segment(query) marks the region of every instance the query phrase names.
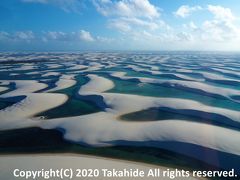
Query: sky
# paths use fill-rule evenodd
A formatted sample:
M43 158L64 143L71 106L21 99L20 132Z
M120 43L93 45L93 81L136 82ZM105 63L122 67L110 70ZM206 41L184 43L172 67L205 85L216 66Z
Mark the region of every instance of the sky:
M239 0L203 0L199 1L195 0L0 0L0 51L59 51L104 50L147 50L154 51L177 50L210 51L240 51L240 5Z

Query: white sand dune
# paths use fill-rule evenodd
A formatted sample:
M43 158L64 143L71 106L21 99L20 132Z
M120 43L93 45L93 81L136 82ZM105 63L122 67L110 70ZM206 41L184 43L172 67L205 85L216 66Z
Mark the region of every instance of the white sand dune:
M81 95L90 95L103 92L113 88L114 87L114 83L110 80L105 78L100 77L96 75L88 75L87 78L88 76L91 80L85 85L80 88L79 93ZM97 83L97 87L96 85Z
M4 80L0 80L0 85L9 85L11 83L8 81Z
M158 83L160 84L165 83L169 83L173 85L177 85L185 87L192 89L200 90L207 93L214 94L221 96L226 96L224 97L230 98L230 96L239 95L240 95L240 91L228 88L215 86L200 82L187 81L177 80L171 80L167 81L155 80L145 79L141 78L140 80L141 82L150 83Z
M114 87L114 83L110 80L96 75L87 75L91 80L78 91L81 96L101 96L108 107L102 112L81 116L43 120L31 117L40 112L56 107L66 102L67 96L62 94L46 93L33 93L49 86L38 81L10 80L0 82L7 83L12 82L16 83L16 90L4 94L0 96L2 98L21 96L25 96L25 99L15 104L0 111L0 129L3 130L27 127L40 127L46 129L61 129L64 134L65 139L73 142L85 144L92 146L111 146L116 144L125 145L131 145L136 146L139 144L169 149L170 148L162 145L166 142L175 142L185 144L191 144L216 150L236 155L240 155L240 135L238 131L222 127L207 124L174 119L144 122L129 122L120 120L118 117L124 114L139 111L153 107L165 107L180 110L193 110L217 114L226 118L226 123L231 124L231 120L238 124L240 121L240 113L237 111L209 106L203 104L196 101L190 100L170 98L157 98L104 92ZM240 96L240 91L232 89L219 87L200 82L186 81L187 80L198 80L192 77L180 73L166 73L185 79L185 80L161 80L152 78L132 77L125 76L125 74L120 72L114 73L113 76L128 80L133 78L145 83L154 83L158 84L167 83L173 86L179 86L191 89L198 90L208 93L224 96L228 98L233 95ZM95 61L99 59L98 55L90 54L86 58L94 61L83 69L82 66L75 66L76 70L72 74L101 70L105 66ZM47 91L49 92L55 91L73 86L76 82L73 76L62 75L56 83L56 87ZM152 64L149 69L141 68L137 66L127 66L136 71L144 71L153 74L167 74L161 72ZM201 156L192 150L188 155L198 159L203 160ZM55 68L62 68L65 66L52 63L47 66L55 71ZM44 75L60 75L59 73L47 71L50 73ZM181 153L186 153L177 148L170 150ZM164 68L170 68L171 64L165 64ZM60 164L58 160L48 161L49 162L56 162ZM210 159L205 161L209 163L213 163ZM24 68L18 70L25 70L31 66ZM209 73L204 75L209 77ZM210 78L220 78L215 76ZM156 61L160 60L157 57ZM93 164L98 163L93 161Z
M149 68L154 71L154 70L157 71L160 69L158 66L148 64L138 63L136 64L139 66L140 66Z
M38 81L28 80L11 80L9 81L1 81L4 83L14 82L16 85L16 89L1 95L0 96L2 98L11 98L12 101L16 101L16 103L11 106L5 108L0 111L0 130L15 128L25 127L29 127L36 123L29 119L34 115L39 113L56 107L66 102L68 98L65 94L42 93L32 93L41 90L47 87L47 85L43 83L39 83ZM20 102L19 100L19 95L23 98Z
M215 74L216 73L202 72L198 72L201 73L205 78L213 80L220 80L229 81L240 82L240 80L239 80L232 78L228 78L223 75Z
M43 73L42 77L55 76L57 76L61 74L58 72L49 72L44 74Z
M103 67L105 66L101 64L96 62L90 62L88 66L86 65L75 65L72 67L68 68L68 70L75 70L74 73L79 73L90 72L99 70Z
M239 123L240 121L240 113L237 111L221 108L214 107L205 105L196 101L183 99L171 98L161 98L142 96L125 94L113 93L100 93L110 89L114 87L114 85L112 81L105 78L94 75L87 75L91 79L90 82L80 88L79 93L81 95L100 95L104 97L105 103L111 107L115 112L119 114L124 114L132 112L138 111L152 107L167 107L175 109L193 110L206 112L211 113L219 114Z
M17 68L13 68L12 70L17 71L29 70L33 70L37 67L33 65L27 65L25 64Z
M104 177L103 172L102 174L102 169L112 170L113 168L117 170L125 170L123 169L131 170L129 169L135 170L137 169L143 171L145 175L144 178L138 177L133 177L136 179L155 179L159 178L164 179L169 179L169 177L147 177L148 172L151 168L152 170L157 169L161 171L166 171L167 169L174 170L166 167L158 166L152 166L142 163L137 163L129 161L98 157L93 156L89 156L78 154L54 154L56 155L50 154L37 154L35 155L26 155L0 156L0 179L14 179L12 170L16 169L27 170L40 170L44 169L45 170L54 169L54 170L63 168L64 169L68 169L72 168L75 172L74 173L76 176L76 169L98 169L100 173L98 177L92 179L100 180L111 179L115 179L117 178L110 178ZM119 177L116 179L133 179L129 177L125 177L119 178ZM50 179L56 180L61 179L58 177L53 177ZM82 179L83 178L77 177L73 177L74 180ZM186 178L177 177L177 179L181 180ZM188 177L188 179L196 179L192 177ZM42 177L37 179L43 179Z
M188 69L184 69L180 68L175 70L177 71L175 72L184 73L193 73L195 71Z
M111 146L114 142L119 140L123 141L122 145L124 145L124 141L129 142L134 146L134 142L142 142L142 143L150 141L165 142L181 142L194 144L225 152L240 155L239 139L240 137L238 131L231 130L229 129L211 125L193 122L189 122L180 120L152 121L153 122L133 122L119 121L116 115L106 112L103 112L79 117L53 119L42 124L42 127L49 129L60 127L65 130L64 138L77 143L86 143L93 146ZM191 156L195 156L195 154L187 154ZM151 146L159 147L156 144ZM178 153L178 148L174 150Z
M0 93L5 91L9 89L6 87L1 87L0 85Z
M76 84L76 80L74 80L74 76L72 75L62 75L56 83L55 82L56 87L53 88L46 91L47 92L52 92L64 89L71 87Z
M238 118L239 121L239 112L232 112L228 114L224 109L215 108L203 105L200 103L178 99L159 98L156 100L133 95L126 95L110 93L102 93L99 91L104 91L112 87L111 83L107 80L101 77L94 75L90 75L91 81L80 89L80 93L86 95L92 93L100 95L104 97L104 100L111 108L104 112L97 113L75 117L53 119L39 123L40 127L48 129L59 128L64 130L64 138L77 143L82 143L94 146L110 146L116 143L120 140L122 145L132 142L131 145L147 142L160 142L158 143L148 144L151 146L162 147L161 142L177 142L197 145L220 151L237 155L240 155L240 135L238 131L208 124L187 121L174 119L170 119L162 121L140 122L131 122L121 121L118 119L119 115L145 109L149 107L154 107L163 106L177 108L197 108L203 111L207 111L212 112L217 111L216 113L227 115L233 118ZM192 151L186 155L202 160L202 157ZM107 87L101 87L99 90L99 85L103 86L105 82ZM179 149L171 149L172 151L179 152ZM209 163L214 163L209 159L205 159ZM92 91L88 94L88 88ZM184 151L180 153L185 153Z
M100 70L102 66L91 66L86 69L78 71L79 72L83 73L84 72L90 72Z
M0 81L4 83L8 83L12 82L16 84L16 89L7 93L0 95L1 98L13 97L17 96L26 95L28 93L30 93L41 90L47 87L47 85L43 83L39 83L38 81L32 80L5 80L7 81L2 80Z
M150 70L143 68L141 68L135 65L127 65L127 67L137 72L145 72L149 73L153 75L172 75L179 78L186 80L200 80L195 78L194 78L190 76L174 72L172 73L168 72L170 73L164 73L157 70L155 69L157 68L150 69Z
M0 130L10 129L13 128L13 129L23 127L29 127L36 123L33 121L28 119L30 118L34 115L39 113L56 107L66 102L68 98L67 97L66 95L62 94L37 93L28 93L24 99L17 103L4 109L0 110Z
M212 68L212 69L224 74L225 73L234 75L240 77L239 72L234 71L220 68Z
M214 112L217 114L221 114L236 121L239 121L239 112L218 108L210 107L194 101L170 98L158 98L144 97L140 96L109 93L102 93L102 92L112 88L113 84L110 80L94 75L89 75L90 81L80 89L79 93L82 95L100 95L104 97L104 101L112 108L107 109L107 112L96 113L84 116L64 118L52 119L48 121L38 121L38 126L51 129L54 128L60 128L65 129L65 133L64 137L69 140L82 143L85 143L96 146L100 145L100 146L108 144L111 145L111 141L121 140L132 141L173 141L191 143L196 144L218 150L235 154L240 154L240 149L238 141L240 135L237 131L210 125L180 120L145 122L126 122L118 120L119 115L138 111L152 107L170 107L176 109L194 109L207 112ZM1 119L8 117L11 119L29 117L37 112L45 110L65 102L65 96L55 98L53 94L46 95L41 92L41 95L33 94L29 101L27 98L15 106L10 107L6 110L1 112L2 114ZM14 122L10 126L1 121L1 125L2 129L9 129L19 127L19 123ZM227 146L223 145L222 142L231 143ZM37 103L42 99L43 102ZM60 100L57 104L56 99ZM199 128L199 132L195 130ZM42 106L37 105L42 103ZM50 104L52 100L54 103ZM209 131L203 130L208 129ZM209 137L213 139L212 141Z
M28 75L39 75L41 73L39 72L29 72L24 74Z
M11 73L8 75L13 76L17 76L21 74L17 73Z
M79 70L88 68L89 67L85 65L81 65L77 64L79 65L75 65L66 69L70 70Z
M126 67L131 69L137 72L147 72L155 75L162 74L160 71L156 70L150 70L136 66L137 65L127 65Z
M53 69L62 68L64 66L60 64L56 64L52 63L52 64L49 63L45 65L49 66L47 67Z
M151 78L139 77L134 77L126 76L125 73L117 72L119 73L113 73L112 76L117 77L124 80L134 79L138 79L139 81L143 83L162 84L168 84L172 86L186 87L187 88L196 90L200 90L204 92L212 94L221 96L225 96L227 98L231 99L231 96L239 96L240 94L240 90L231 89L229 88L216 86L204 83L204 82L187 81L181 80L164 80Z

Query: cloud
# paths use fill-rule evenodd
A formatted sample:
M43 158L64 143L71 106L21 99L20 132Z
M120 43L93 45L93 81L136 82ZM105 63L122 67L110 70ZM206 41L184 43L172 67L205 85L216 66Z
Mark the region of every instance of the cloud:
M0 34L0 40L11 41L22 41L29 42L35 39L35 36L33 32L31 31L19 31L12 33L7 32L3 31L1 31Z
M203 10L208 14L213 16L202 21L191 21L182 25L183 28L170 27L165 29L165 31L162 31L164 28L157 28L157 31L150 32L147 26L141 30L133 32L138 28L136 26L132 26L133 31L128 35L128 39L132 39L136 46L140 45L144 47L150 47L155 48L164 44L170 49L181 49L189 48L187 49L220 50L239 50L240 38L240 28L237 20L238 18L232 13L231 9L217 5L209 5L205 7L194 6L186 8L187 10L177 14L182 17L186 17L194 11Z
M195 23L191 21L189 24L189 27L194 30L198 29L198 28Z
M202 30L203 28L202 38L205 40L225 41L230 41L234 39L240 38L240 31L239 27L238 27L232 23L217 21L219 20L213 19L215 20L207 20L203 22Z
M66 12L76 12L76 13L80 12L81 9L83 5L83 1L81 0L22 0L22 2L27 3L36 3L47 4L55 6L60 8Z
M42 38L43 42L44 40L45 42L54 40L59 41L70 41L74 40L73 34L71 33L67 33L60 31L47 31L49 32L44 32L44 36Z
M236 18L233 14L231 10L232 9L226 8L225 8L221 6L208 5L207 9L209 9L207 10L213 14L215 19L221 21L229 22L235 20Z
M10 39L10 34L9 33L4 31L0 31L0 40L2 41Z
M180 6L176 12L174 12L175 15L179 17L185 18L195 11L202 10L202 7L200 6L195 6L191 7L187 5L184 5Z
M164 23L159 20L160 21L148 21L137 18L131 18L122 17L118 18L110 20L109 27L111 27L116 29L122 32L129 32L133 30L138 30L143 28L145 29L149 29L150 31L158 29L158 28Z
M113 38L106 37L98 36L96 38L96 41L98 41L102 43L111 43L116 40Z
M183 5L178 8L174 15L178 17L186 18L184 24L181 25L173 23L173 27L167 24L162 18L166 17L166 13L162 17L160 12L167 13L159 9L162 9L153 4L148 0L90 0L93 2L94 6L99 13L104 16L107 23L106 27L113 31L121 32L119 34L113 33L111 37L102 37L101 34L92 35L89 31L83 29L78 31L70 32L56 31L38 32L26 31L10 32L0 31L0 38L1 42L19 42L23 43L28 42L40 43L45 42L46 46L50 44L50 45L58 47L71 47L73 48L82 46L86 48L95 47L96 49L108 47L110 49L114 47L115 49L126 48L139 49L140 46L143 49L155 49L157 50L161 48L172 49L182 49L186 48L191 49L207 49L211 50L215 48L223 50L226 49L231 50L234 48L239 50L240 38L240 33L239 20L229 8L218 5L194 6ZM67 2L66 0L21 0L27 3L37 3L48 4L58 6L63 9L69 7L59 2ZM193 17L190 22L186 17L190 16L194 11L198 16L205 15L200 18L196 19ZM76 2L76 0L69 0L68 2ZM73 11L72 7L64 11L70 10Z
M152 4L147 0L122 0L118 1L104 0L93 0L94 4L98 12L104 16L108 18L108 27L116 30L122 33L121 42L127 42L129 48L136 46L136 48L141 46L150 48L158 44L170 39L180 39L171 33L172 28L166 23L161 19L160 8Z
M230 9L217 5L216 6L212 5L207 5L207 10L213 15L213 19L204 21L202 27L202 36L203 40L207 40L222 41L230 41L236 39L240 39L240 30L239 26L236 25L235 21L236 17L235 17Z
M193 41L193 36L190 34L185 32L181 32L176 35L176 40L179 41Z
M160 13L157 7L156 7L147 0L122 0L118 1L104 0L94 0L93 2L97 9L102 15L107 16L111 16L132 17L130 18L137 17L141 17L150 18L148 19L156 18L160 16Z
M27 31L23 32L25 31L19 31L21 32L16 32L15 37L17 40L24 40L29 41L34 39L35 37L32 31Z
M120 31L121 32L125 32L123 33L127 32L130 32L132 29L131 25L127 22L123 21L125 20L117 19L112 19L114 20L110 20L109 25L109 27L114 28Z
M183 37L182 39L193 39L197 42L207 42L210 44L217 42L215 43L226 43L240 40L240 29L236 21L235 20L237 19L229 8L223 7L219 5L207 5L209 6L198 8L197 9L198 6L191 7L187 6L181 6L175 14L176 15L183 17L190 15L190 12L195 11L199 9L204 10L206 14L207 13L212 15L212 18L204 20L205 21L199 22L198 20L198 25L197 25L192 21L188 23L183 24L184 32L179 36ZM188 37L192 36L190 37L192 38L184 38L186 34L191 35Z
M95 40L93 36L92 36L90 32L83 30L81 30L77 32L68 32L57 31L53 31L43 32L43 35L41 39L45 42L51 41L55 41L72 42L82 41L87 42L93 42Z
M195 31L199 29L199 27L192 21L188 22L190 23L184 24L183 23L183 28L186 30L191 30Z
M160 28L170 28L160 17L160 8L152 4L151 4L149 0L122 0L118 1L104 0L93 0L94 5L99 13L108 18L108 27L115 29L120 32L126 35L132 35L141 33L144 31L148 33L152 31L155 31Z
M94 39L90 33L90 32L83 30L82 29L79 33L79 36L81 40L85 41L90 42L94 41Z

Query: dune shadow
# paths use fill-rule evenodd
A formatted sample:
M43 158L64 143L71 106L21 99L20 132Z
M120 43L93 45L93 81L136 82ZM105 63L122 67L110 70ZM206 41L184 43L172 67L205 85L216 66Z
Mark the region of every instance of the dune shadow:
M192 159L196 159L195 163L199 163L208 170L209 168L213 170L222 169L228 170L235 169L236 173L240 176L240 166L239 168L240 161L240 157L237 155L232 154L208 148L194 144L187 143L181 142L174 142L168 141L164 142L154 141L143 141L139 142L133 141L118 140L114 141L106 142L111 144L115 146L129 146L142 147L146 147L152 148L150 147L160 148L159 151L161 151L161 149L165 149L170 151L179 155L181 154L189 158L184 158L187 163L188 159L193 164ZM148 152L147 148L145 153L147 154ZM191 168L191 164L187 164L190 166ZM159 156L161 155L160 153Z
M190 109L176 109L165 107L160 107L154 108L156 107L152 108L151 108L144 110L131 113L120 116L120 119L126 121L152 121L169 120L174 119L188 121L204 123L218 126L232 129L236 130L240 130L240 123L237 122L225 116L219 114Z

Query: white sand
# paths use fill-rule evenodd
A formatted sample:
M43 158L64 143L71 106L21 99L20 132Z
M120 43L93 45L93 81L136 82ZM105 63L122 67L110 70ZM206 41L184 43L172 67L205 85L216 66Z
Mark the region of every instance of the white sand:
M100 93L108 90L113 88L114 86L113 82L105 78L94 75L87 75L91 80L90 82L80 88L79 95L91 95L98 94L104 97L105 102L109 105L112 109L117 110L118 114L124 114L132 112L138 111L152 107L167 107L175 109L195 110L219 114L235 121L240 122L240 113L237 111L221 108L205 105L196 101L183 99L171 98L160 98L143 96L135 95L124 94L114 93ZM121 72L117 75L124 75Z
M110 88L111 88L109 80L94 75L90 75L91 81L80 89L80 93L84 93L90 95L89 91L94 94L97 94L103 96L105 102L112 108L106 109L108 111L75 117L52 119L41 123L40 127L48 129L58 128L65 129L64 138L77 143L86 143L93 146L111 146L115 141L122 140L121 144L123 145L130 141L132 146L141 142L142 146L146 142L156 141L157 142L178 142L194 144L205 147L233 154L240 155L240 135L238 131L233 130L217 126L206 124L174 119L170 119L162 121L140 122L131 122L121 121L118 119L119 115L145 109L151 107L157 107L161 106L166 107L170 107L178 109L199 109L203 111L215 112L221 114L226 115L233 118L237 118L236 121L239 121L239 112L229 111L223 109L206 106L197 102L188 100L165 98L158 98L144 97L133 95L128 95L109 93L100 93ZM188 153L187 155L198 159L203 160L199 155L194 153L194 151L184 152L184 151L180 153ZM150 146L161 147L163 146L160 144L153 144ZM210 159L204 159L205 162L212 163ZM179 152L179 149L171 149L172 151ZM105 82L106 88L102 87ZM164 147L168 149L172 147Z
M39 72L29 72L24 74L28 75L39 75L41 73Z
M100 180L111 179L160 179L158 178L165 179L170 179L168 178L159 177L157 178L147 177L147 174L150 169L155 170L153 169L158 169L161 171L166 171L167 169L174 170L166 167L158 166L154 166L142 163L137 163L129 161L119 160L108 158L97 157L93 156L89 156L78 154L54 154L56 155L51 154L45 155L47 154L39 154L35 155L8 155L0 156L0 179L14 179L13 174L14 169L29 170L40 170L45 169L43 170L55 169L53 170L64 168L62 169L67 169L72 168L75 173L77 169L98 169L100 173L99 172L99 177L90 179L94 179ZM128 177L120 178L107 178L103 176L102 169L107 169L112 170L113 168L117 170L121 170L125 169L129 170L131 169L135 170L137 169L142 171L146 174L144 178L126 178ZM75 177L75 180L84 178ZM195 179L192 176L186 179ZM185 179L187 178L175 178L178 179ZM58 178L50 178L53 179L60 179ZM44 178L39 178L42 179Z
M1 80L0 81L0 85L9 85L11 83L9 81Z
M150 70L145 68L142 68L136 65L127 65L127 67L137 72L144 72L151 73L153 75L172 75L176 77L181 78L185 80L200 80L195 78L194 78L190 76L174 72L172 73L164 73L157 70L156 69L155 67L154 69L154 65ZM148 66L147 64L146 66Z
M0 110L0 130L9 129L13 128L28 127L34 124L36 124L36 120L31 120L28 118L30 118L34 115L39 113L56 107L59 106L67 101L67 96L63 94L59 94L39 93L29 93L23 100L15 104L4 109Z
M43 89L47 87L47 85L43 83L39 83L38 81L30 80L10 80L1 82L7 83L12 82L16 83L16 89L7 93L0 95L1 98L13 98L12 101L18 101L17 96L22 96L24 99L4 109L0 110L0 129L2 130L14 128L29 127L34 126L39 123L35 120L29 119L36 114L59 106L67 101L68 97L64 94L42 93L32 93L34 92Z
M52 63L51 64L49 63L45 65L49 66L48 67L48 68L53 69L62 68L63 66L63 65Z
M19 66L21 67L16 68L12 68L12 70L17 71L30 70L32 70L36 68L36 66L31 65L27 65L25 64L23 65Z
M1 87L0 85L0 93L5 91L9 89L6 87Z
M113 88L114 87L114 83L112 81L105 78L100 77L96 75L88 75L88 76L91 80L87 84L82 86L79 91L79 94L82 95L90 95L103 92Z
M205 72L200 72L205 78L213 80L218 80L231 81L240 82L240 80L237 79L224 77L224 75L217 74L213 73Z
M43 73L42 77L55 76L57 76L61 74L58 72L49 72L44 74Z
M47 85L43 83L39 83L38 81L32 80L7 80L5 81L1 80L1 82L9 83L10 82L16 83L16 90L11 91L2 95L0 95L1 98L4 98L17 96L26 95L27 93L31 93L36 91L41 90L47 87Z
M204 82L187 81L181 80L165 80L150 78L138 77L134 77L126 76L125 73L119 72L115 73L113 73L112 76L120 78L124 80L133 79L137 79L141 82L145 83L162 84L166 83L174 87L175 86L185 87L188 88L198 90L200 90L204 92L221 96L225 96L227 98L231 98L231 96L236 96L240 95L240 90L230 89L230 88L214 86L209 84L207 84ZM184 78L183 75L180 77Z
M76 84L76 80L74 80L74 76L72 75L62 75L56 83L55 82L56 87L48 90L45 92L52 92L57 91L71 87Z
M70 70L79 70L84 69L89 67L85 65L75 65L67 69Z
M231 74L235 75L239 77L239 75L240 77L239 72L234 71L225 69L217 68L211 68L221 73L224 73Z
M202 123L198 123L175 119L171 119L163 121L141 122L128 122L119 120L119 115L142 110L152 107L168 107L176 109L197 110L219 114L229 118L233 121L240 122L240 112L226 109L207 106L198 102L183 99L145 97L141 96L112 93L104 93L115 86L111 80L95 75L88 75L90 81L79 90L79 95L99 95L103 97L105 102L109 107L105 112L95 113L76 117L58 118L45 121L28 119L28 117L39 111L44 111L44 108L48 109L65 102L65 96L54 98L53 94L46 95L43 93L40 95L28 93L43 88L45 84L39 83L35 81L25 82L27 81L15 82L19 84L16 90L5 94L5 97L13 97L17 95L27 95L28 100L19 104L17 107L9 107L7 111L2 114L0 121L2 129L12 129L16 128L36 126L49 129L61 128L64 132L64 138L77 143L85 143L94 146L112 146L116 141L121 140L124 146L129 140L133 146L138 143L144 144L146 142L156 141L160 143L169 141L173 142L188 143L206 147L224 152L240 155L240 135L238 131ZM202 160L203 159L192 151L188 155ZM150 146L161 147L161 145L153 144ZM12 121L3 119L9 116ZM206 159L205 161L212 164L211 160ZM179 148L172 151L179 152ZM200 85L195 83L195 86Z

